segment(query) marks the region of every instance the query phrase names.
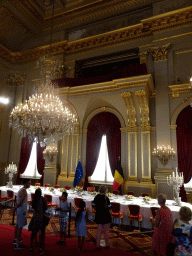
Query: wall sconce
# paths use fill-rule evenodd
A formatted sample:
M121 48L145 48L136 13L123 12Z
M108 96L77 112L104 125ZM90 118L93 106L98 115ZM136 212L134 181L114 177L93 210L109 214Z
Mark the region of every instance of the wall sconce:
M152 153L152 155L158 158L161 163L165 166L168 163L169 159L173 159L173 158L175 155L176 154L174 150L170 146L166 147L164 145L160 146L157 146L157 150L155 147Z
M58 152L57 147L53 146L48 146L44 149L43 153L44 157L45 160L46 155L48 157L49 161L53 162L51 161L53 161L55 157Z

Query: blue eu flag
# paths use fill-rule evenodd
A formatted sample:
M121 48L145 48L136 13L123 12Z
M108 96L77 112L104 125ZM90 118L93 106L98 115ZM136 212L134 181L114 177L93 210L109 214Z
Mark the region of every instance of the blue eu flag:
M79 161L77 166L76 169L75 177L73 182L73 186L76 187L76 186L80 181L83 177L83 169L80 161Z

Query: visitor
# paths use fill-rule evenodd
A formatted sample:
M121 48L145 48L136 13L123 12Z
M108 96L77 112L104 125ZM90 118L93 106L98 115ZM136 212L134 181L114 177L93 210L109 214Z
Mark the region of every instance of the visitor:
M26 189L30 187L31 182L30 179L23 179L23 186L18 192L17 197L17 201L14 209L14 213L16 210L17 217L17 221L15 229L15 240L14 238L13 243L15 246L15 250L23 250L27 247L21 244L22 240L21 239L21 235L23 227L27 225L27 191Z
M37 189L36 189L34 198L32 201L32 208L34 209L34 213L29 224L28 229L30 231L32 231L30 239L30 252L33 252L33 241L37 239L37 233L39 233L40 247L39 254L44 254L45 235L45 228L48 223L46 223L46 219L45 212L47 209L47 203L45 198L41 196L42 193L40 188L39 188Z
M62 244L60 245L65 246L66 242L66 237L67 225L68 219L69 205L67 201L67 196L68 196L67 192L63 192L61 197L60 198L60 207L56 208L56 211L60 211L60 216L59 220L60 228L60 240L55 244Z
M85 237L87 232L86 231L86 227L87 213L85 209L85 202L83 201L81 201L79 205L79 208L76 215L75 220L76 234L78 238L78 250L84 249L83 248L83 246L85 241Z
M190 208L185 206L183 207L181 207L179 212L180 218L178 219L174 222L173 231L173 238L172 243L176 244L176 247L174 253L175 256L191 256L192 254L192 225L188 222L191 220L192 216L192 212Z
M97 232L96 245L96 249L100 250L100 241L101 237L102 229L104 229L104 231L106 247L108 249L110 248L109 243L109 229L111 221L111 213L110 215L111 205L109 199L106 195L107 190L105 186L100 186L99 191L100 192L94 199L93 204L92 202L92 207L96 209L95 220L95 221L97 225Z
M152 250L154 251L154 255L166 255L166 252L168 244L171 242L172 236L173 222L172 213L170 209L166 206L165 205L166 199L166 195L162 194L159 194L157 197L159 205L162 206L156 212L156 216L153 221L154 227L154 231L152 243Z

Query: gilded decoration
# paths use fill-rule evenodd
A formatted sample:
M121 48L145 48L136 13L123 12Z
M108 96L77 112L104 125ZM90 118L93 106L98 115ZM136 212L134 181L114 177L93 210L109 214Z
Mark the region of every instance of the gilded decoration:
M137 126L136 121L136 111L134 103L133 98L130 92L125 92L120 95L123 97L123 98L125 102L127 110L128 120L128 127L131 128L131 129L136 127Z
M180 94L188 94L192 92L192 91L189 87L190 85L188 82L187 84L183 84L173 85L168 86L171 91L171 94L173 99L177 99L178 98Z
M106 47L119 45L127 43L131 41L137 41L142 38L153 37L153 33L162 30L162 29L167 30L177 28L187 24L191 24L192 20L192 7L188 7L183 9L146 19L140 22L142 23L131 26L123 28L106 33L94 36L87 38L77 40L72 42L66 41L57 42L52 44L53 55L57 55L61 54L70 55L75 54L81 52L85 52ZM21 63L38 59L39 57L44 55L48 52L49 46L39 47L21 52L11 52L1 45L0 46L0 57L4 58L9 61L13 63ZM152 53L155 61L162 60L167 58L168 51L170 46L169 45L165 46L160 46L156 48L152 48Z
M135 94L138 100L139 105L140 109L140 115L141 127L145 130L149 128L150 127L149 118L149 104L146 94L147 93L143 90L138 90L140 91L136 91Z
M151 50L153 58L154 61L158 61L167 60L168 53L170 48L170 44L166 44L166 45L156 47L152 47Z
M6 84L9 86L20 86L24 85L26 76L25 74L19 75L18 73L14 73L12 74L7 74L6 77Z

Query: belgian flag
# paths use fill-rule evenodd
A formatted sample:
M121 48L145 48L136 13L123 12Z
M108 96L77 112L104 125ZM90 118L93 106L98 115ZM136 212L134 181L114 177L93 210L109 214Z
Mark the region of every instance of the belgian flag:
M124 181L123 168L122 170L120 159L117 163L115 170L114 180L113 185L113 190L118 190L118 189L123 182Z

